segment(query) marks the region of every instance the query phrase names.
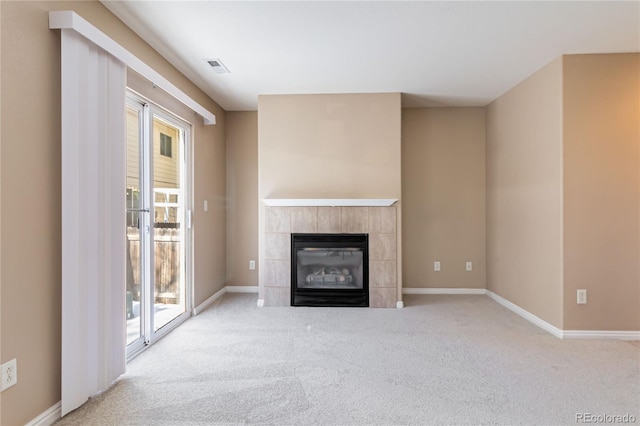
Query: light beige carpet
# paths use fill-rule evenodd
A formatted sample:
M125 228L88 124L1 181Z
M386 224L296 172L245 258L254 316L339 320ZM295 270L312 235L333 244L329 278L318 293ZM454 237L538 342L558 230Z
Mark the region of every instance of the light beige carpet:
M164 338L130 363L126 374L112 387L60 421L58 425L206 425L239 424L303 425L396 424L526 424L535 425L575 424L578 413L597 415L632 415L640 423L640 347L636 342L580 340L559 340L534 326L484 296L406 296L406 309L328 308L256 308L256 295L226 294L223 299Z

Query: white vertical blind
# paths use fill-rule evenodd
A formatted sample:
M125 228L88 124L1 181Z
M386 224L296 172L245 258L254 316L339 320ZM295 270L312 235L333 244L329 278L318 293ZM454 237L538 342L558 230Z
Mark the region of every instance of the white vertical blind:
M62 46L62 310L62 416L83 404L89 397L109 387L112 382L125 371L126 326L125 317L125 225L125 108L126 68L124 64L73 30L63 28L61 32Z

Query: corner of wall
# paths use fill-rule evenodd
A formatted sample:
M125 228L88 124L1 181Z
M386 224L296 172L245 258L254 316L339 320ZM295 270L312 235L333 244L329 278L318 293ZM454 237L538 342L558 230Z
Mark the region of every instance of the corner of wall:
M487 106L486 121L487 237L487 289L530 312L556 327L562 328L562 80L562 58L557 58Z
M227 112L226 123L226 195L227 217L226 254L227 258L226 283L232 286L253 286L258 285L258 239L259 231L258 216L259 212L258 187L258 132L257 111L248 111L244 112ZM250 260L256 261L256 270L249 270L248 264Z

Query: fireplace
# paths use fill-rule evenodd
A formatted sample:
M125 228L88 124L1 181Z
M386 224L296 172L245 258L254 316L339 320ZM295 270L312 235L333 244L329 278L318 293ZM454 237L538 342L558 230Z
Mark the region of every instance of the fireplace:
M402 305L401 299L400 278L399 222L395 200L379 199L264 199L264 208L261 213L260 228L259 293L258 306L273 307L285 307L292 306L293 295L311 294L319 305L319 293L346 289L330 289L296 288L292 281L297 281L297 266L294 262L295 249L291 234L312 236L355 236L366 237L366 259L362 251L367 278L363 275L363 292L368 294L368 306L372 308L395 308ZM344 298L340 297L330 303L343 305ZM300 282L305 282L310 271L306 273ZM326 278L329 282L333 277L329 274ZM340 280L339 275L334 274L336 280Z
M368 234L308 234L292 233L291 238L291 306L298 306L369 307L369 269Z

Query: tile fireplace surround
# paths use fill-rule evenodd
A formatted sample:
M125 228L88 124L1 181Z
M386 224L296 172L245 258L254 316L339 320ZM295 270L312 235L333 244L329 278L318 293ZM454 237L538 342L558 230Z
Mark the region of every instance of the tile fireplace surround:
M398 268L400 264L398 245L398 215L394 199L357 199L353 200L265 199L263 244L264 249L261 261L260 293L259 306L291 306L291 233L369 233L369 307L374 308L394 308L402 306L398 288Z

